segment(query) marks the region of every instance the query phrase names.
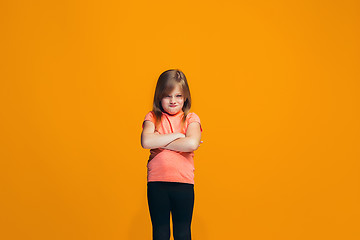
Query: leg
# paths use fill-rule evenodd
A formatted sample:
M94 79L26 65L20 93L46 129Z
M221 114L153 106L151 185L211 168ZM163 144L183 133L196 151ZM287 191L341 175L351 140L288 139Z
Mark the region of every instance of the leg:
M170 196L171 204L171 208L173 224L173 228L174 240L191 240L191 224L193 211L194 201L194 184L179 183L175 183L174 188L172 188Z
M166 190L161 182L148 182L147 189L147 193L149 210L152 223L153 231L153 240L170 240L170 203L168 194Z

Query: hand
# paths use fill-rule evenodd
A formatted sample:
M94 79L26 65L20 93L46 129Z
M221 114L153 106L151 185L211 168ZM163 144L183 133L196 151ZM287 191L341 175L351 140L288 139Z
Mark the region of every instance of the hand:
M179 138L185 138L186 137L185 134L179 133L177 134L179 134Z

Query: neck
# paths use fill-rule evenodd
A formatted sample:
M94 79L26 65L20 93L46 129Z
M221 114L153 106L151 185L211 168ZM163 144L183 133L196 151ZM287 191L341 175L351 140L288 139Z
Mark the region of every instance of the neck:
M174 114L170 114L164 111L163 113L169 116L175 116L179 115L183 113L182 109L181 111L177 112L179 113Z

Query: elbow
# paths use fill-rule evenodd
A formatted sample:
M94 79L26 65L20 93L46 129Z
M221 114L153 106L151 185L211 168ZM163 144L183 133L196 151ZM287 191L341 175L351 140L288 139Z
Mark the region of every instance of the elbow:
M146 141L143 139L141 139L141 144L142 148L146 149L150 149L149 145L148 145L147 141Z
M152 148L148 145L144 143L141 144L142 148L146 149L150 149Z
M147 145L141 144L142 148L145 149L152 149Z
M189 148L190 146L190 150L191 152L197 150L199 146L199 142L195 140L192 140L190 143Z

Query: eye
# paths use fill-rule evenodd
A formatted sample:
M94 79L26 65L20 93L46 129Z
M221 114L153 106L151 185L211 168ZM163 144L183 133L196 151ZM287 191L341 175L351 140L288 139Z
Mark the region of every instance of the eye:
M177 95L177 97L182 97L182 95Z

